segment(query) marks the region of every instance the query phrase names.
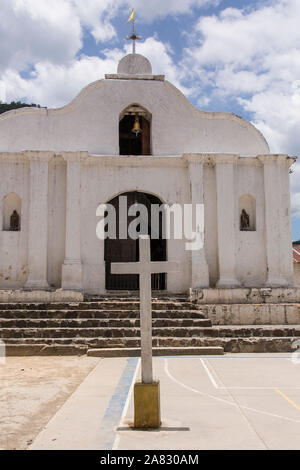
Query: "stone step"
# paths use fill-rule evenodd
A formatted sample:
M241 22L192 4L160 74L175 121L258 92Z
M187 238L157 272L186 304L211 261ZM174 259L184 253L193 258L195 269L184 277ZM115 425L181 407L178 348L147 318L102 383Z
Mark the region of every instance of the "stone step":
M140 337L140 328L130 327L132 328L119 328L115 327L99 328L50 328L47 327L43 328L2 328L0 331L0 337L4 340L8 338L89 338L109 338ZM211 332L210 328L187 328L176 327L172 328L153 328L152 333L153 337L159 336L161 337L168 336L185 338L183 337L194 337L215 336Z
M41 356L79 356L86 355L88 351L88 345L75 345L71 344L67 345L59 344L54 344L48 345L43 343L39 344L38 343L16 344L7 344L6 350L6 354L8 357Z
M132 302L132 301L137 302L140 300L138 295L123 295L118 295L94 296L84 295L84 302L98 302L109 301L109 302L113 301ZM152 291L152 302L186 302L193 303L187 295L161 295L157 296Z
M26 345L30 344L37 345L64 345L62 346L71 345L77 346L79 345L83 346L85 345L91 348L121 348L125 347L134 348L140 348L140 337L103 338L99 337L98 338L84 337L69 338L65 337L59 338L55 338L51 337L47 338L41 338L37 337L35 338L9 338L5 339L5 344L8 345ZM170 342L172 346L177 342L177 347L196 346L219 346L219 339L203 338L182 338L178 339L168 337L160 338L153 337L153 347L168 347Z
M238 353L271 352L275 353L290 352L294 352L293 344L296 338L292 337L276 338L264 337L242 338L181 338L166 337L162 338L153 338L153 348L180 348L219 347L223 348L225 352ZM8 355L14 355L15 350L24 351L24 356L28 347L30 351L35 351L35 355L44 355L54 354L56 349L59 354L64 354L63 351L73 351L73 354L86 354L88 349L121 349L126 348L133 349L140 348L140 341L136 338L121 338L117 339L113 338L98 339L84 338L44 338L23 338L19 339L13 338L5 341L7 347Z
M18 319L20 318L6 319L0 319L0 330L6 328L12 329L19 328L71 328L75 329L80 328L140 328L140 319L136 318L130 318L82 319L39 318L35 319L30 318ZM211 327L212 325L211 321L207 319L177 318L154 318L152 324L154 328L162 328L182 327L186 328L191 327Z
M48 310L0 310L0 319L59 319L63 320L68 319L139 319L140 315L139 310L112 310L108 311L100 310L58 310L50 309ZM207 319L203 313L191 310L154 310L151 316L155 319L182 319L184 318L189 319Z
M86 354L92 357L140 357L140 348L115 348L89 349L88 346L82 345L55 345L33 344L20 345L18 344L12 344L7 346L7 356L51 356L84 355ZM185 348L179 347L174 347L170 348L166 347L161 347L159 348L153 348L153 356L182 356L191 355L204 356L211 355L215 356L224 355L224 351L222 347L189 347Z
M86 310L135 310L139 310L140 306L139 301L126 300L118 301L105 301L92 302L66 303L0 303L0 311L13 310ZM197 310L198 308L195 303L178 301L152 301L152 310Z
M212 355L224 355L224 351L222 347L185 347L187 348L177 347L172 348L170 347L157 347L152 350L154 356L190 356L197 355L195 356ZM86 354L91 357L140 357L141 353L139 348L110 348L106 349L89 349Z
M234 338L269 337L273 338L288 337L300 338L300 326L289 326L275 327L269 326L263 327L259 326L255 327L252 326L246 327L188 327L174 326L176 327L154 327L152 330L153 337L170 337L183 339L190 338ZM112 338L139 338L140 334L140 328L134 327L110 327L102 328L97 327L85 328L64 327L54 328L46 326L43 328L2 328L0 331L0 336L3 340L10 338L103 338L107 339Z

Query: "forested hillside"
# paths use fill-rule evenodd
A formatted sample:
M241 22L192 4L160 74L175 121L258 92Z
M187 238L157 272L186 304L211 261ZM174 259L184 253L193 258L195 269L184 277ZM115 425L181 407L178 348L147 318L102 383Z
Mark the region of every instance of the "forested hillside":
M11 110L26 107L35 107L40 108L40 105L23 103L21 102L14 102L14 101L10 103L1 103L0 101L0 114Z

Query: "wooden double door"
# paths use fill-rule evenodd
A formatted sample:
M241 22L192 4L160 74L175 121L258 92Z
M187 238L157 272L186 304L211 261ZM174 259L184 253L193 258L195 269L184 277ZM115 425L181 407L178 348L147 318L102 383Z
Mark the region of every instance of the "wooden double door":
M105 241L105 253L104 253L106 269L106 290L139 290L139 275L117 275L111 274L111 262L135 262L139 261L139 241L130 238L120 239L119 214L120 207L119 204L119 199L122 195L127 197L127 215L129 207L136 203L143 204L148 209L148 222L147 233L151 238L151 204L159 205L163 203L156 197L152 195L140 192L130 192L119 195L108 203L113 205L116 211L117 221L116 239L107 238ZM159 225L159 233L155 239L151 239L151 261L167 261L166 241L162 237L162 226L163 222L161 214ZM166 287L166 274L152 274L152 290L164 290ZM128 217L127 234L129 225L136 217Z

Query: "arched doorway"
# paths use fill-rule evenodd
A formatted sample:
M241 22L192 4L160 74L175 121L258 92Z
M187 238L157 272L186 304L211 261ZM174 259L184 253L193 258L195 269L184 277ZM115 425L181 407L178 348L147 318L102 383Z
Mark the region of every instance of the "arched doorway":
M144 108L136 104L133 104L127 108L121 113L119 123L119 143L120 155L151 155L151 114ZM138 121L138 132L134 132L135 122Z
M132 262L139 261L139 242L128 237L125 239L119 239L120 232L119 227L119 199L122 195L127 197L127 214L129 209L134 203L142 204L147 207L148 215L148 233L151 237L151 204L161 205L163 203L155 196L150 194L139 192L128 192L120 195L108 202L116 209L117 222L116 239L107 238L105 241L105 250L104 254L106 269L106 290L139 290L139 275L112 275L110 267L112 262ZM167 261L167 251L166 240L162 238L163 228L163 217L160 213L159 226L159 233L156 240L151 238L151 261ZM164 290L166 287L166 274L154 274L152 277L152 290ZM128 224L136 217L128 217Z

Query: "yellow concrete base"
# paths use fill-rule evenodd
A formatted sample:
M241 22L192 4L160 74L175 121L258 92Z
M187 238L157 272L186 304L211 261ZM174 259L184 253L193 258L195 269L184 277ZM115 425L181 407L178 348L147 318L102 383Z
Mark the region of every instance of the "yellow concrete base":
M160 403L160 386L159 382L155 382L150 384L146 384L139 382L137 382L134 387L134 428L158 428L161 426Z

